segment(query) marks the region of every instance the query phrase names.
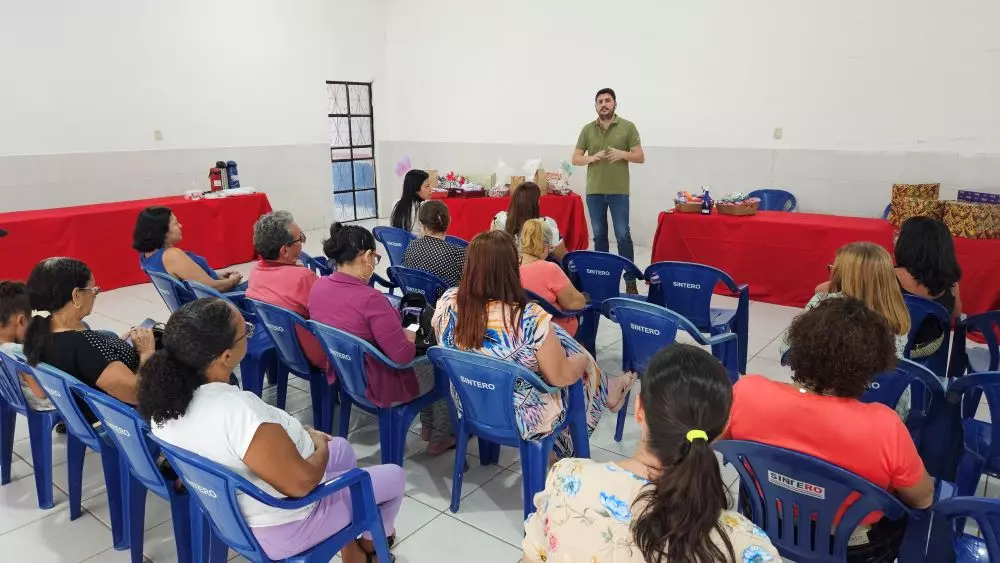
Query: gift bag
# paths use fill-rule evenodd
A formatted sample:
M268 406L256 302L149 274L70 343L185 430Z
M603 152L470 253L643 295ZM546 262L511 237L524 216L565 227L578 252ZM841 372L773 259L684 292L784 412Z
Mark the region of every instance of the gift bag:
M1000 238L1000 205L996 205L984 203L972 203L957 201L949 201L944 203L944 210L943 221L953 236L974 239L993 239Z
M895 200L892 205L892 209L889 216L889 220L891 224L898 228L909 218L919 216L926 216L935 218L939 220L943 220L945 202L935 200L911 197L906 197Z

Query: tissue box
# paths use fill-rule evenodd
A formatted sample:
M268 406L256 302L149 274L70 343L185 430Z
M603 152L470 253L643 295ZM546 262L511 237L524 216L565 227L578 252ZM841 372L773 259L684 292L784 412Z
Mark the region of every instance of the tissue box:
M974 192L976 191L959 190L957 200L970 203L979 203L1000 205L1000 193Z
M890 223L896 227L900 227L903 222L912 217L919 216L926 216L933 217L939 220L943 220L945 211L944 208L945 202L929 199L913 197L905 197L901 198L894 198L889 218Z
M959 201L944 202L944 222L953 236L974 239L991 239L1000 238L1000 205L995 205L983 203L971 203Z

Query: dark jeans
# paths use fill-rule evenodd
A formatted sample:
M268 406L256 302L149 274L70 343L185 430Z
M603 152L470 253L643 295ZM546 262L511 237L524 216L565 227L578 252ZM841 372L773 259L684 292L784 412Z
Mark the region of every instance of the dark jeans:
M593 232L594 250L607 253L609 249L607 215L610 207L611 216L619 255L634 262L634 253L629 224L629 213L630 197L625 195L586 194L586 202ZM635 281L634 276L625 275L626 281Z

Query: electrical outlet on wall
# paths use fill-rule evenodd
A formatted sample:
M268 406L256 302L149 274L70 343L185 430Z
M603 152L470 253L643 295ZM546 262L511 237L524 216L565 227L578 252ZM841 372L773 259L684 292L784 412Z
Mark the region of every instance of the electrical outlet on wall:
M773 138L776 140L781 140L783 135L783 128L781 127L775 127L773 131Z
M162 131L160 130L154 130L153 132L153 136L155 141L162 141L163 139Z

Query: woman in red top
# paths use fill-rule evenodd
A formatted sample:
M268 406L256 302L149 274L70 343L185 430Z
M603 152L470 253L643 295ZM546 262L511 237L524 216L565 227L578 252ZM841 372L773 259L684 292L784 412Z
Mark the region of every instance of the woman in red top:
M791 345L790 364L794 373L791 384L774 381L755 375L744 377L735 385L728 437L768 444L800 452L839 466L897 495L903 503L914 508L928 508L933 502L933 485L906 427L894 410L877 403L863 403L858 400L874 376L894 368L896 359L893 333L883 316L869 309L859 300L845 297L825 301L794 319L788 334ZM849 561L892 561L903 530L896 523L880 520L878 515L872 515L855 531Z

